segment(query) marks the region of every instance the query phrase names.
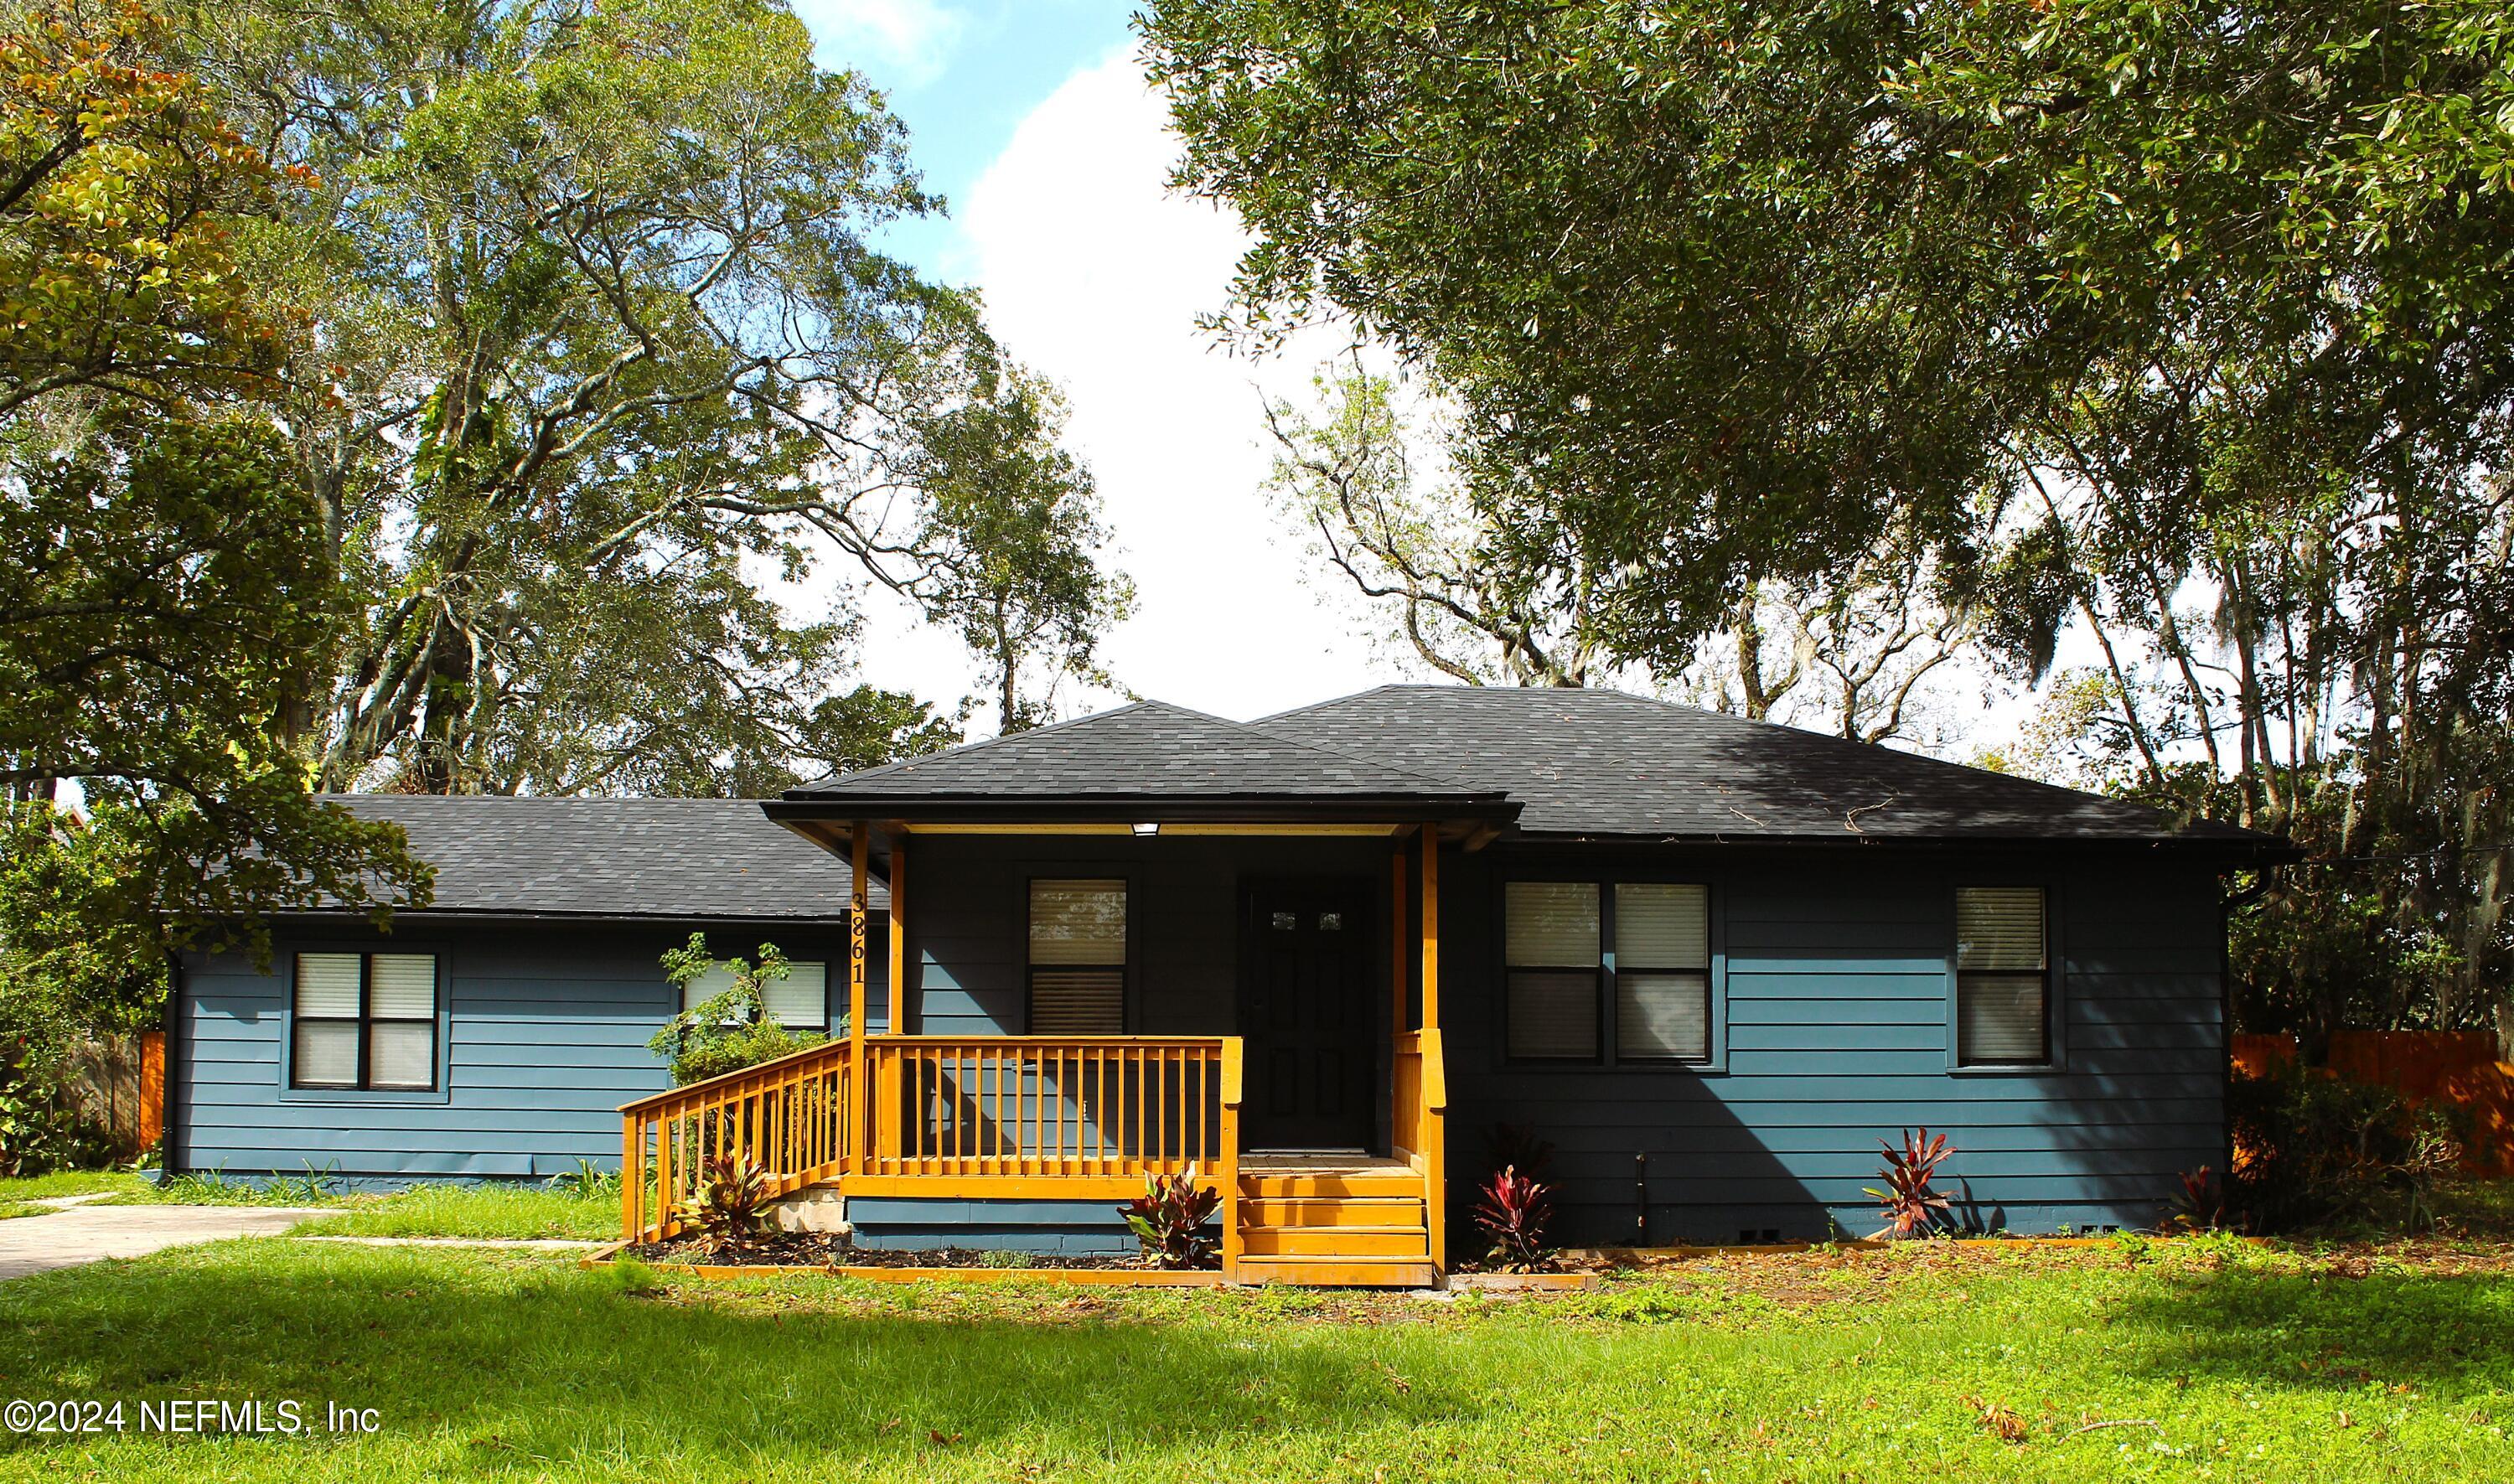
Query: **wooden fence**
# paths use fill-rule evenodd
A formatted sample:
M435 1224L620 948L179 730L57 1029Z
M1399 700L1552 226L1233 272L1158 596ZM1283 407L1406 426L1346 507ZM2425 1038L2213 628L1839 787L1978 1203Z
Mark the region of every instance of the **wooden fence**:
M74 1048L67 1057L61 1096L80 1121L107 1134L115 1159L129 1160L157 1145L162 1139L165 1103L165 1037L159 1030L89 1041Z
M2470 1132L2463 1164L2476 1174L2514 1175L2514 1063L2497 1060L2495 1035L2486 1032L2348 1031L2332 1033L2325 1073L2355 1081L2393 1085L2414 1105L2442 1100L2460 1108ZM2237 1034L2230 1045L2237 1073L2255 1077L2295 1061L2298 1053L2293 1037L2283 1034Z

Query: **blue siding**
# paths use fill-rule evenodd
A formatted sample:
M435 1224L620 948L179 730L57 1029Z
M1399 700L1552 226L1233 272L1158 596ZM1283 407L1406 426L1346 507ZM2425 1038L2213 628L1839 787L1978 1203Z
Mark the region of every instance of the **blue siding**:
M1135 1255L1141 1248L1117 1215L1115 1204L1025 1200L941 1200L911 1198L859 1198L848 1203L857 1245L873 1249L919 1250L952 1247L1042 1254Z
M1725 1038L1711 1068L1510 1065L1503 1058L1497 962L1499 882L1512 874L1589 869L1561 853L1499 850L1457 860L1443 881L1443 1019L1449 1055L1453 1195L1484 1173L1484 1132L1497 1123L1530 1124L1555 1144L1563 1235L1578 1241L1729 1241L1774 1229L1787 1239L1873 1231L1881 1142L1922 1125L1951 1138L1940 1185L1970 1199L1969 1221L2020 1232L2155 1223L2184 1169L2224 1162L2224 1048L2218 883L2205 871L2157 863L1857 855L1758 863L1682 853L1621 858L1597 873L1709 881L1725 999ZM1958 884L2044 884L2048 887L2057 965L2053 1066L2029 1071L1955 1068L1950 1028L1952 897ZM1646 1158L1646 1226L1642 1222L1636 1154Z
M1880 1141L1924 1124L1952 1138L1945 1183L1972 1199L1974 1221L2018 1231L2155 1222L2183 1170L2224 1161L2224 1031L2218 883L2204 869L2149 859L1846 850L1839 854L1495 848L1443 858L1441 996L1449 1055L1451 1192L1461 1203L1485 1172L1484 1131L1498 1122L1531 1123L1555 1144L1565 1239L1627 1242L1636 1236L1635 1154L1646 1157L1646 1240L1729 1241L1770 1228L1794 1238L1871 1230ZM267 977L231 958L189 965L182 1067L190 1099L179 1159L241 1172L333 1165L345 1175L537 1175L617 1158L617 1104L664 1085L644 1042L669 1009L657 956L688 929L428 923L414 917L389 942L444 955L449 992L446 1089L425 1098L287 1093L280 1085L286 966ZM932 1033L1018 1033L1025 1028L1026 882L1032 875L1125 875L1133 897L1129 1027L1146 1033L1217 1034L1237 1029L1240 892L1250 881L1309 874L1366 878L1385 902L1389 845L1375 840L921 837L911 846L912 1029ZM1512 1065L1503 1059L1497 916L1507 876L1565 871L1608 879L1697 879L1712 887L1720 1043L1713 1067ZM2053 1066L2027 1071L1956 1070L1950 1029L1953 888L2005 881L2048 887L2058 965ZM865 1201L854 1214L872 1243L1044 1248L1125 1242L1113 1212L1054 1204ZM719 949L747 951L762 939L832 964L832 998L843 998L843 937L782 925L710 931ZM284 938L281 950L366 945L337 935ZM1373 962L1384 977L1391 923L1374 922ZM1374 1033L1378 1086L1386 1088L1385 1009Z
M580 1157L613 1169L621 1153L618 1105L667 1086L666 1068L644 1045L674 1008L659 956L687 938L692 926L451 923L413 915L385 939L356 929L284 930L268 974L237 956L194 957L186 961L179 1074L185 1094L175 1158L181 1168L243 1174L330 1168L345 1177L539 1177L572 1170ZM360 948L437 953L444 997L443 1087L427 1095L298 1091L283 1084L291 953ZM846 945L841 928L790 923L707 928L712 949L747 955L771 941L791 957L830 963L832 1023L844 1013ZM877 929L871 960L877 987L887 973ZM870 1023L879 1026L887 990L875 987Z

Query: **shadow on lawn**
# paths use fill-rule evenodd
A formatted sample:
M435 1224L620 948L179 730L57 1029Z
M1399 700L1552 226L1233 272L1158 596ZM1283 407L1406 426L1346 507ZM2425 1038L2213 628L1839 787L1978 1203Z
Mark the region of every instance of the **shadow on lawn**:
M1384 1423L1427 1423L1473 1410L1470 1401L1397 1387L1353 1350L1308 1345L1237 1346L1231 1332L1196 1324L1055 1317L1064 1290L1039 1299L1040 1319L951 1318L952 1296L922 1291L916 1312L825 1312L789 1294L685 1289L666 1298L623 1295L601 1274L552 1263L451 1263L407 1254L364 1252L319 1264L267 1261L264 1244L241 1243L124 1269L57 1274L0 1286L0 1376L22 1394L294 1398L380 1409L386 1433L437 1433L478 1464L670 1453L686 1464L847 1455L910 1457L943 1446L1027 1445L1043 1454L1098 1456L1116 1446L1257 1427L1333 1430ZM869 1304L909 1303L904 1290L882 1290Z
M2448 1387L2500 1385L2514 1371L2514 1276L2498 1273L2439 1273L2378 1268L2356 1277L2331 1269L2281 1272L2236 1265L2212 1274L2184 1276L2142 1292L2113 1312L2115 1325L2148 1331L2140 1349L2145 1368L2170 1377L2352 1390L2372 1382Z

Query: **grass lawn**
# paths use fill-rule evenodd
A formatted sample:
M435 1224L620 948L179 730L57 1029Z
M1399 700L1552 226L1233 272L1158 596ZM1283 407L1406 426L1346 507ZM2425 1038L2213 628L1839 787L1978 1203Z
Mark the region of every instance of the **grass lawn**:
M440 1250L336 1248L257 1238L0 1284L0 1395L121 1399L175 1396L377 1408L381 1430L363 1438L0 1438L0 1475L206 1480L506 1478L569 1480L1314 1479L2112 1480L2503 1479L2514 1472L2514 1250L2309 1257L2210 1241L2009 1253L1937 1243L1910 1251L1717 1259L1590 1295L1433 1302L1414 1297L866 1284L820 1278L667 1282L655 1292L550 1258Z
M615 1189L583 1196L565 1188L536 1185L422 1185L392 1195L347 1197L340 1215L313 1219L293 1229L298 1234L612 1239L619 1237L622 1222L620 1197Z
M0 1179L0 1201L22 1201L38 1198L81 1194L140 1192L151 1188L156 1178L153 1174L122 1171L61 1171L41 1176Z

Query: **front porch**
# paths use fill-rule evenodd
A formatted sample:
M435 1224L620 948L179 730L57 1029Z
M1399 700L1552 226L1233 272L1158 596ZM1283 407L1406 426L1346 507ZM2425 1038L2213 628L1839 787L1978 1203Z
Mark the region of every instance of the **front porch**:
M1195 1172L1217 1192L1223 1281L1417 1286L1446 1270L1446 1093L1439 1014L1440 820L1386 823L1202 821L1155 828L1073 821L1020 826L923 825L860 819L789 822L846 857L853 868L845 1037L795 1056L644 1099L623 1107L624 1237L644 1242L675 1235L706 1161L721 1154L756 1162L780 1196L826 1186L857 1206L960 1202L993 1213L1091 1209L1115 1232L1114 1205L1142 1192L1146 1175ZM946 896L976 851L1081 852L1087 871L1121 854L1145 862L1144 897L1189 892L1162 875L1163 835L1232 859L1226 840L1264 841L1245 864L1196 886L1199 901L1229 887L1220 917L1241 927L1210 955L1238 963L1237 994L1185 996L1221 1034L917 1034L948 1016L918 1002L928 981L953 983L945 922L920 936L920 905ZM886 1007L873 1005L866 883L888 879ZM1304 841L1332 853L1341 898L1281 877L1283 860L1305 858ZM1336 956L1359 949L1303 947L1325 920L1379 960L1363 975ZM1327 1086L1355 1086L1368 1106L1322 1117L1317 1104ZM1450 851L1477 840L1472 821L1445 825ZM1367 860L1379 883L1354 896L1356 859ZM1309 914L1282 926L1294 900Z

